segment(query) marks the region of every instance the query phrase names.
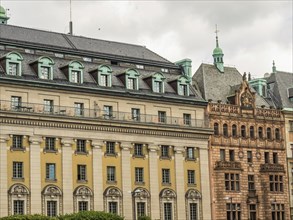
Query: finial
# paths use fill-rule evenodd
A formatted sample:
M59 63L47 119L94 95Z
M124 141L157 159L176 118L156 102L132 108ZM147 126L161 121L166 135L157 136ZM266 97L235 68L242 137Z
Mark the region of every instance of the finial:
M276 73L276 69L275 62L273 59L273 63L272 72L275 73Z
M251 73L249 71L248 76L248 81L251 81Z
M217 23L215 26L216 26L216 31L215 29L216 37L216 47L219 47L218 40L218 33L219 31L217 27Z
M70 2L70 15L69 30L69 34L72 35L73 34L73 30L72 15L72 4L71 0L70 0L69 4Z
M244 72L242 79L243 77L243 81L246 81L246 72Z

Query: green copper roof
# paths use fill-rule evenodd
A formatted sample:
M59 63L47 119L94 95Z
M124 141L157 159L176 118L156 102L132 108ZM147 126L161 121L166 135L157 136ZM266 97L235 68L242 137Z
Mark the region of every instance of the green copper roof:
M6 15L6 11L0 4L0 17L8 17Z
M221 48L217 47L213 50L213 54L223 54L223 52Z

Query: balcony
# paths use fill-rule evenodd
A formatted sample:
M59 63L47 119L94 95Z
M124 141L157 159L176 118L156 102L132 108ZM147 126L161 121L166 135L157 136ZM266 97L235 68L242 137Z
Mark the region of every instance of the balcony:
M276 164L264 163L266 164L261 164L260 167L260 172L285 172L285 170L284 165L280 164Z
M9 112L28 114L44 115L58 117L84 118L101 120L106 121L111 121L128 122L142 124L149 124L166 125L179 127L186 128L209 128L209 124L208 120L195 119L186 121L182 118L178 117L165 117L163 118L156 115L141 114L133 116L130 112L108 111L104 111L97 108L93 109L79 108L70 107L66 106L47 106L42 104L30 103L25 103L23 102L17 105L9 101L0 100L0 111Z
M215 166L215 170L242 170L241 165L241 163L240 162L230 161L216 161Z

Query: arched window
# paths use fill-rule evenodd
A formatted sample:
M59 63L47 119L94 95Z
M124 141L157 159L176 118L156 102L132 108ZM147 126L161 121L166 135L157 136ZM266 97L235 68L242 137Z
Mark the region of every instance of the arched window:
M264 128L260 127L258 129L258 137L261 139L263 139L263 129Z
M155 73L152 77L152 88L153 92L160 93L164 93L164 84L165 78L163 74L159 73Z
M179 95L185 96L189 96L189 85L190 81L186 76L182 76L178 79L177 84L177 90L179 91L177 91Z
M234 123L232 126L232 135L233 137L237 137L237 127Z
M250 126L250 138L255 138L254 127L255 126Z
M118 215L122 214L122 193L119 188L113 187L108 187L104 192L104 203L105 211L111 213L117 214Z
M28 189L25 185L21 184L15 184L11 186L8 192L8 214L11 215L15 215L19 214L20 215L24 215L29 213L29 209L30 193Z
M68 65L68 78L70 82L75 83L82 84L83 82L83 73L84 65L78 61L71 61Z
M134 211L135 209L134 214L135 218L133 219L137 219L142 216L150 216L150 194L148 190L144 188L138 187L140 188L136 188L132 193L133 197Z
M160 214L161 218L159 219L169 219L173 220L175 215L176 212L177 214L176 192L171 189L165 188L160 193Z
M271 128L267 128L267 139L270 140L272 139Z
M53 80L53 65L55 64L53 60L49 57L46 57L42 56L35 62L37 62L38 76L41 79Z
M17 52L10 52L3 57L0 59L5 59L5 65L6 73L7 75L20 76L22 75L22 69L21 65L23 60L23 58L21 54Z
M126 88L132 90L139 90L139 82L138 78L140 74L139 74L137 70L133 69L128 69L127 71L126 69L125 76Z
M92 211L93 209L93 193L91 189L89 187L85 186L80 186L76 188L73 194L73 200L74 208L74 212L85 211Z
M42 214L45 215L52 217L55 217L61 214L62 214L62 193L59 187L58 187L54 185L49 185L45 187L42 193Z
M281 139L280 130L281 129L277 128L275 130L275 138L276 140L280 140Z
M227 124L223 124L223 135L224 137L228 137L228 125Z
M109 66L105 65L102 65L98 67L98 76L97 78L95 77L98 83L98 85L107 87L111 87L112 85L112 72L113 72L111 68Z
M246 128L243 124L241 127L241 137L245 138L246 136Z
M214 135L219 135L219 124L218 123L214 123Z
M200 206L201 206L201 196L200 192L194 189L190 189L186 192L185 196L186 200L187 213L186 211L186 219L200 219L201 214L200 211L202 210Z

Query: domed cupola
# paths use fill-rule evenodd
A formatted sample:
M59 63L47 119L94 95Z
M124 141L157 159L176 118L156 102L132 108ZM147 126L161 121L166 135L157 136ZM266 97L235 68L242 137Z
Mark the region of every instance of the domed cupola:
M216 26L216 32L215 30L216 36L216 47L213 51L214 64L221 73L224 73L224 66L223 57L224 55L222 50L219 46L218 40L218 36L217 33L219 32Z
M0 4L0 24L7 24L7 21L9 18L6 13L6 11Z

